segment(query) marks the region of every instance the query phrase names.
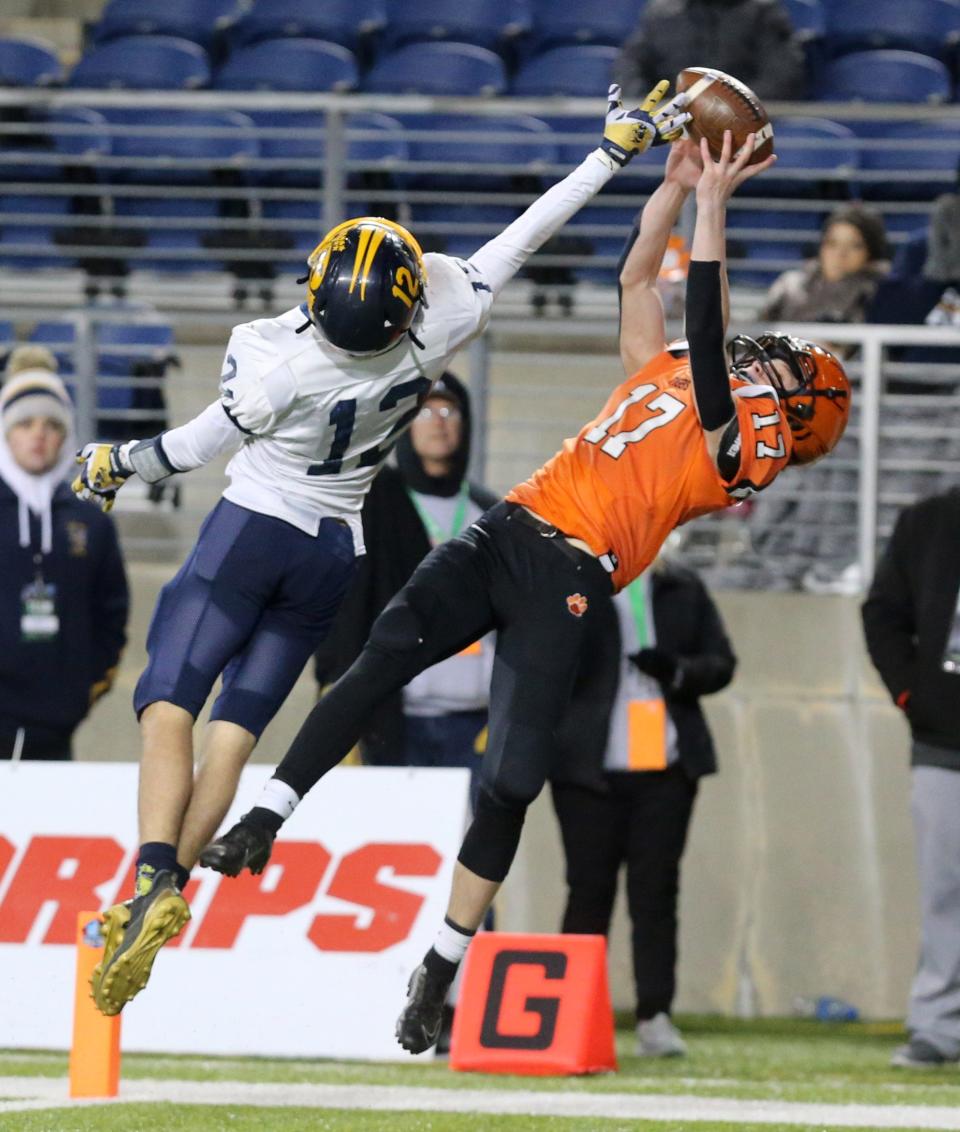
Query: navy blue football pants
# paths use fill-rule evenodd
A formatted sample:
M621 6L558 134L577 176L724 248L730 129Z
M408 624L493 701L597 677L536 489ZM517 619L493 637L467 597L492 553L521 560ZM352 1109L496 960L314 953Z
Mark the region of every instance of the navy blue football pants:
M280 519L254 512L222 499L205 520L193 550L179 572L161 591L147 637L148 663L134 693L134 706L138 716L151 703L166 700L198 716L218 676L223 675L222 689L213 706L210 719L232 721L258 737L284 701L310 656L325 636L356 567L352 533L342 521L325 517L315 537Z

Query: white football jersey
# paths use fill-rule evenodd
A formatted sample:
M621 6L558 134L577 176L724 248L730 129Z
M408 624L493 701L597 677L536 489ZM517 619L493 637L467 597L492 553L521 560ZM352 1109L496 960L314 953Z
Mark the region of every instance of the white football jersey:
M377 357L355 358L333 348L313 326L297 334L306 320L306 306L293 309L276 318L258 320L235 327L228 345L220 387L220 405L246 438L226 468L231 481L223 496L241 506L278 517L313 535L324 516L340 517L350 524L358 553L363 551L360 508L378 467L415 416L432 383L442 374L454 354L485 327L493 296L482 275L471 264L439 254L425 255L427 308L417 334L424 347L420 350L407 335L397 347Z

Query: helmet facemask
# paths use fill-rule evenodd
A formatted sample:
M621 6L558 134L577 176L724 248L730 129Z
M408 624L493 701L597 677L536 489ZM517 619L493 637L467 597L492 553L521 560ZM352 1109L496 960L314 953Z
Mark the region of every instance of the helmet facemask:
M756 339L739 335L730 344L733 371L739 378L755 383L749 371L754 362L758 362L768 382L775 390L783 407L794 441L792 463L811 463L833 448L845 428L850 408L850 387L841 363L827 350L817 344L787 335L763 333ZM774 361L785 363L795 381L788 387ZM820 406L825 402L832 404L836 411L836 417L828 420ZM819 423L814 427L814 421L819 415Z

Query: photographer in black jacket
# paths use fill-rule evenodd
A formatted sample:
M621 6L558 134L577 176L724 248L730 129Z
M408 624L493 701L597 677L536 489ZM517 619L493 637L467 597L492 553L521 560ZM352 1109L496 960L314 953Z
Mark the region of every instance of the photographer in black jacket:
M871 658L896 705L905 713L911 729L912 804L921 900L921 950L907 1013L908 1043L895 1050L891 1064L905 1068L932 1068L960 1060L960 488L909 505L901 512L862 609L866 643Z
M637 1000L637 1053L646 1057L683 1056L687 1047L670 1018L677 956L677 909L680 864L700 777L717 772L716 751L698 698L728 685L737 664L718 611L697 574L660 556L654 566L610 601L587 631L580 675L557 734L558 755L550 786L565 848L568 899L561 929L565 932L606 935L610 925L620 865L626 861L628 906L632 924L632 951Z

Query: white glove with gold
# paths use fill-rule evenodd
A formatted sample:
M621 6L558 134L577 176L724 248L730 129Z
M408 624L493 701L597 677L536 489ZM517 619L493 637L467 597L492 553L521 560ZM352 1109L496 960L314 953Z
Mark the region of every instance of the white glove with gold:
M105 513L112 509L118 490L135 471L128 454L137 441L130 441L125 444L87 443L76 456L76 462L81 466L81 470L71 485L71 489L79 498L96 502Z
M644 152L652 146L673 141L680 137L683 127L691 117L676 100L664 102L669 86L669 80L661 80L648 94L639 107L627 110L623 108L621 87L613 83L608 90L608 106L603 137L599 149L607 161L621 167L626 165L636 154Z

